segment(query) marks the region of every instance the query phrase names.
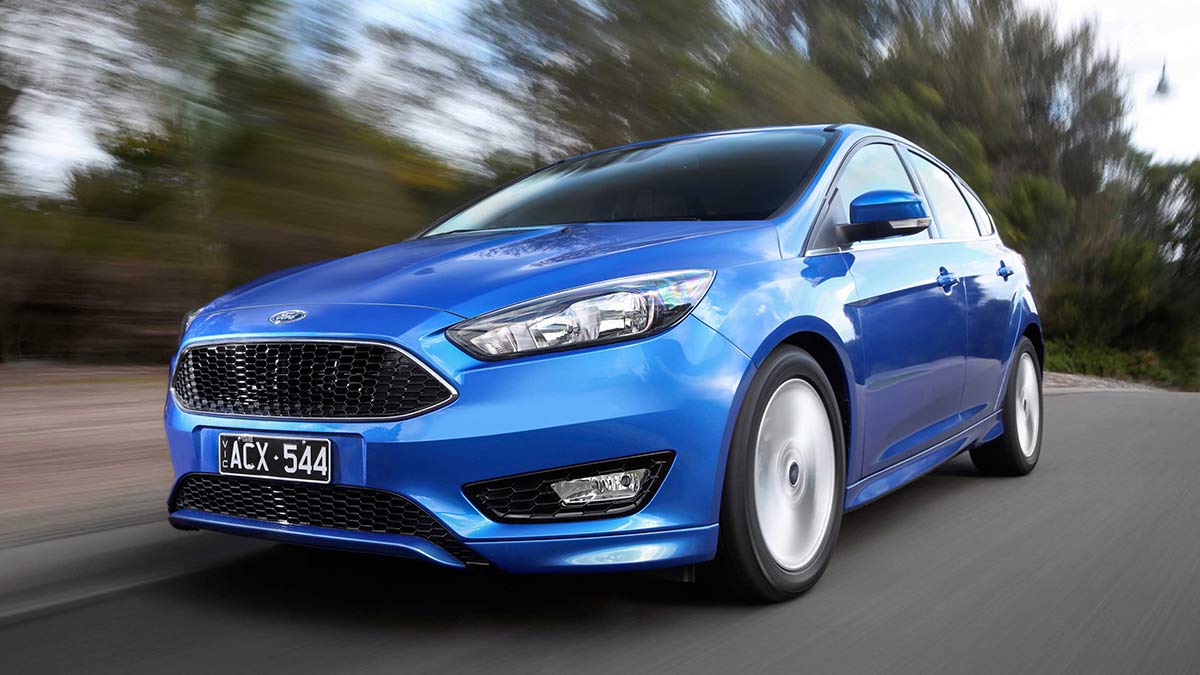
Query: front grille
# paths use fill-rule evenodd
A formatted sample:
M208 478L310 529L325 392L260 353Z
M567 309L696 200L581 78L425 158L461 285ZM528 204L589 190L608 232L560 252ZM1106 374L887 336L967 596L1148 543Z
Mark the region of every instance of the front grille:
M481 481L464 486L464 494L487 516L495 521L524 523L538 521L604 518L630 514L642 508L657 491L674 458L673 450L653 453ZM635 497L626 501L564 506L551 486L554 482L642 468L649 469L642 491Z
M207 344L189 347L180 355L172 384L175 395L181 406L191 411L229 415L302 419L383 419L408 417L446 404L455 398L455 392L424 366L396 347L380 343L325 341L258 341Z
M339 485L322 485L253 479L212 474L189 474L181 479L171 499L170 512L184 509L269 522L384 534L417 536L436 544L467 565L488 565L486 561L453 535L421 507L399 495L376 489Z

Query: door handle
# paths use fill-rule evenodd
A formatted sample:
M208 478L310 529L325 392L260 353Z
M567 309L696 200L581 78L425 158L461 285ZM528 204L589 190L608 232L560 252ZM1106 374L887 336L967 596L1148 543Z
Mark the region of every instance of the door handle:
M1006 281L1011 276L1015 274L1015 270L1007 265L1003 260L1001 260L997 275L1001 277Z
M939 274L936 280L939 286L941 286L945 291L949 292L953 287L959 283L959 277L955 274L949 271L944 267L940 267Z

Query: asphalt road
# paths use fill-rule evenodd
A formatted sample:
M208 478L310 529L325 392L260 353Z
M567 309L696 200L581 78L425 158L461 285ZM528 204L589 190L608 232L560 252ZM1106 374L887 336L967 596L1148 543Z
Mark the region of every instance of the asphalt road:
M89 599L52 601L37 610L0 619L0 671L7 672L455 672L845 672L1198 672L1200 662L1200 396L1162 393L1097 392L1054 394L1047 401L1045 445L1040 465L1033 475L1017 479L980 478L963 456L894 495L847 515L831 567L816 589L792 603L758 608L729 604L693 586L635 576L532 577L444 572L402 560L276 547L213 535L173 533L124 543L102 533L30 552L7 581L11 587L49 561L83 556L62 575L86 577L104 570L181 570L178 575L154 574Z

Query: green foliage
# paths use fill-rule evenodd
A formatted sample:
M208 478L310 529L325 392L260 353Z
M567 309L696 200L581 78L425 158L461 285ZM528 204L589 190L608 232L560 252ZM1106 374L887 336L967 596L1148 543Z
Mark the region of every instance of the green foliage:
M124 132L107 140L105 149L114 161L111 165L88 166L73 170L68 182L67 193L72 204L82 214L93 217L135 222L157 219L161 222L170 222L171 215L162 213L164 209L190 197L187 160L189 149L185 132L177 125L168 125L161 133Z
M1153 243L1128 235L1122 235L1099 255L1077 259L1066 279L1053 286L1045 296L1047 305L1053 309L1044 319L1047 334L1067 338L1082 338L1108 344L1128 335L1169 298L1169 269Z
M992 182L991 170L980 137L965 125L952 121L946 122L938 113L946 109L946 105L940 93L932 86L918 81L903 87L891 85L879 92L872 102L863 102L863 107L871 123L909 138L918 139L923 146L948 164L983 195L990 194Z
M511 92L513 105L527 111L538 136L558 153L587 150L692 131L767 125L862 120L861 116L832 79L792 47L764 43L729 20L716 0L671 0L649 3L632 0L606 0L595 3L562 3L526 0L506 3L480 3L474 29L477 36L494 46L524 85Z
M795 51L778 49L744 41L731 51L706 88L705 109L699 128L717 129L822 122L860 122L863 118L850 100L827 75Z
M1079 342L1059 340L1049 340L1046 347L1046 359L1045 368L1052 371L1085 374L1161 384L1176 388L1194 390L1200 387L1200 380L1196 375L1200 370L1200 360L1194 352L1165 357L1150 349L1121 349L1093 342Z
M1044 174L1024 173L1012 180L1002 199L991 211L1001 228L1001 233L1010 244L1026 250L1055 250L1067 247L1071 237L1074 203L1061 184L1052 177Z
M1061 31L1049 13L1012 0L505 0L477 0L466 6L466 31L440 35L392 26L366 26L367 42L383 46L395 81L346 93L361 40L347 2L147 0L129 12L130 38L164 77L149 80L133 67L98 84L97 99L137 90L156 125L131 131L113 107L103 107L107 162L74 171L63 199L0 198L0 357L11 354L159 360L172 348L177 314L230 286L274 269L358 251L401 239L470 197L571 152L706 129L859 120L902 134L942 158L967 180L990 208L1006 241L1022 252L1032 272L1048 337L1050 368L1151 379L1187 388L1200 385L1200 162L1158 165L1129 145L1127 102L1116 57L1098 48L1090 22ZM472 161L450 160L395 132L395 120L429 113L436 96L455 90L500 97L530 143L493 149ZM0 136L14 123L8 113L28 84L18 63L0 57Z

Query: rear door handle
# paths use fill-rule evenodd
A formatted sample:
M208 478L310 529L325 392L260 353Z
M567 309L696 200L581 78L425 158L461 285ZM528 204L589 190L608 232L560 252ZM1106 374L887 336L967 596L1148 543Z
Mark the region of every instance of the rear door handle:
M940 286L946 291L950 291L953 287L959 283L959 277L946 269L945 267L940 267L939 274L936 280L939 286Z
M1007 265L1003 260L1001 260L997 275L1001 277L1006 281L1011 276L1015 274L1015 270Z

